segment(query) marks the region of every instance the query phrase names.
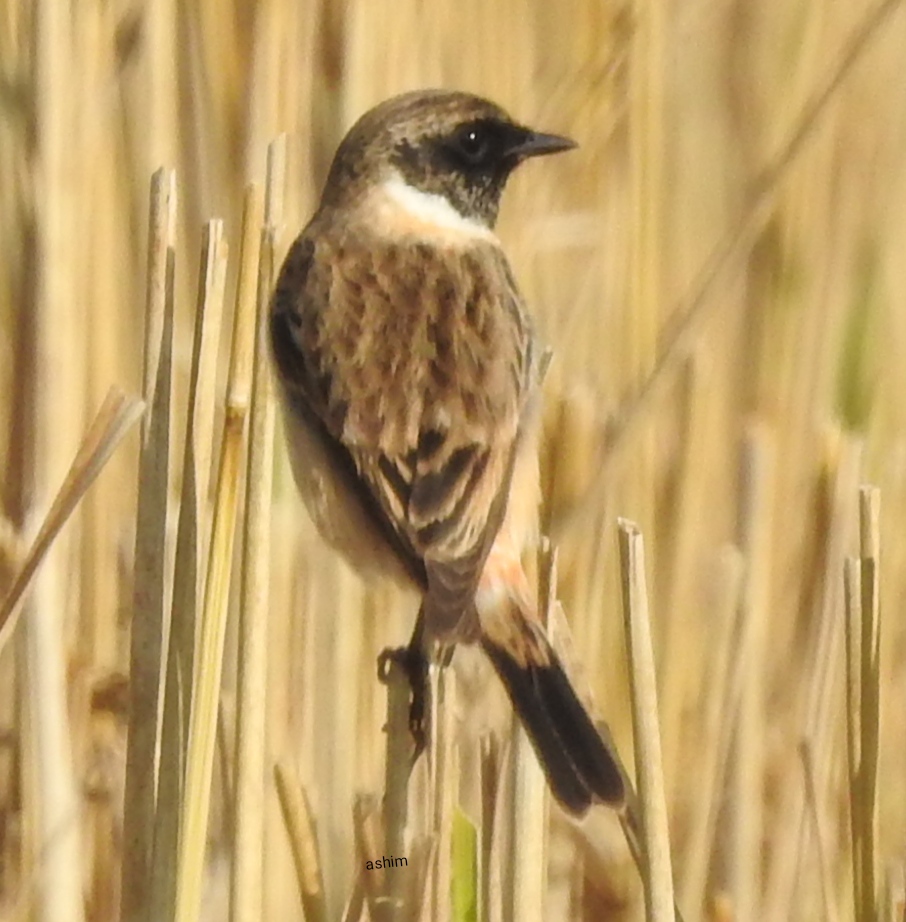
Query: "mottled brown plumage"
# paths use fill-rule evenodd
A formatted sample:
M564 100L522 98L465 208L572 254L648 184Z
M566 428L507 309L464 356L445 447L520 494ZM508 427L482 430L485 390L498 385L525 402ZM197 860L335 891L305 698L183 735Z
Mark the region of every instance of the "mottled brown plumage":
M378 570L415 585L422 594L424 635L443 644L480 640L521 714L559 800L578 813L595 800L620 800L623 784L537 622L536 607L519 564L537 502L536 427L539 369L531 324L493 227L502 191L510 171L527 156L567 149L573 142L523 129L494 104L466 94L433 91L397 97L369 112L352 128L336 154L318 211L289 251L271 303L271 342L285 405L291 457L301 491L319 531L361 571Z

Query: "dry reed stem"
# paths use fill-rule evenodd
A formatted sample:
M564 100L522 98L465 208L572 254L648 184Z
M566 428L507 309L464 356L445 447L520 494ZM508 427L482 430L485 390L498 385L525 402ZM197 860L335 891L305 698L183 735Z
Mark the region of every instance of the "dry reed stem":
M193 363L198 350L197 373L190 372L190 390L194 382L194 412L190 418L192 442L191 451L195 465L195 492L197 508L197 536L200 573L204 572L210 535L210 484L214 457L220 436L214 430L217 405L217 376L220 332L223 326L229 249L222 220L216 219L205 224L202 239L202 274L199 280L195 338L200 337L200 342L193 342ZM196 589L199 602L203 585L199 578ZM195 639L193 635L190 649L193 659Z
M235 822L230 909L232 922L257 922L265 910L263 884L266 742L268 656L271 511L273 483L275 407L267 349L268 310L275 273L277 240L282 213L282 191L285 169L285 137L270 144L265 195L265 226L261 237L257 299L256 347L254 355L246 473L246 496L239 619L236 739L235 754Z
M115 450L144 412L144 404L136 398L128 396L114 388L110 392L88 431L68 473L38 531L31 546L22 558L18 571L0 604L0 654L14 634L22 610L20 604L36 572L54 540L66 523Z
M179 826L185 782L185 761L191 712L200 574L205 572L204 541L206 499L213 437L214 385L219 330L222 321L227 253L222 221L211 221L204 227L184 447L182 486L178 517L160 744L160 766L155 817L151 919L172 917L175 905L179 846Z
M429 668L431 704L430 724L432 731L429 747L430 771L428 815L436 847L429 873L426 902L432 922L445 922L450 919L451 867L453 808L458 789L458 752L456 744L455 717L457 712L455 676L452 670L443 668L438 664L432 664Z
M499 902L499 877L494 848L498 834L497 813L500 774L499 767L500 742L489 734L483 734L479 741L480 759L480 821L478 854L479 918L488 922L495 918L494 913Z
M410 687L409 677L399 661L391 657L387 661L381 679L387 689L386 748L382 813L384 840L388 853L396 855L404 854L408 819L409 783L413 752L412 738L409 723ZM399 869L393 867L387 875L386 898L388 902L388 914L393 918L399 918L403 908L404 878Z
M859 919L864 899L862 891L864 880L863 866L864 858L862 843L863 819L861 813L862 802L860 795L861 737L860 728L861 626L863 622L861 607L862 596L860 561L849 556L845 561L844 572L846 697L847 739L847 763L848 770L852 875L854 918Z
M514 714L512 722L510 750L508 755L509 783L504 789L509 792L506 815L508 828L504 861L508 871L503 878L504 887L501 895L505 908L505 917L515 922L536 922L543 917L545 891L547 887L548 818L549 804L546 780L524 729ZM539 549L537 598L541 607L542 622L550 635L550 620L556 600L557 582L556 554L547 541L542 541Z
M320 857L321 851L310 806L304 790L287 764L279 763L274 766L274 774L284 823L289 837L294 867L304 914L306 922L324 922L328 919Z
M861 442L843 436L829 463L829 513L820 597L817 601L816 637L803 676L805 702L801 725L802 736L808 741L814 756L816 791L824 798L830 770L834 722L830 717L843 638L839 623L838 611L842 585L838 575L842 570L848 534L854 518L852 514L861 453ZM796 896L800 881L801 864L808 854L811 825L806 822L804 785L799 785L787 792L779 813L782 831L777 835L777 845L769 860L763 905L766 918L787 918L797 905Z
M643 539L634 523L620 519L619 524L620 564L626 640L629 663L634 736L636 773L641 814L644 863L643 883L645 892L646 918L649 922L675 922L675 913L666 803L665 799L657 714L657 697L654 662L651 641Z
M546 781L527 735L515 717L513 723L513 743L511 751L512 793L510 848L508 860L511 876L509 880L511 891L503 896L510 909L512 922L539 922L543 919L546 884L546 864L548 817L548 802Z
M845 571L847 699L847 728L853 871L853 889L855 917L858 922L874 922L880 911L877 888L878 848L878 774L880 715L880 615L879 611L880 493L875 487L861 487L860 492L860 559L847 559Z
M369 794L358 794L353 805L353 823L356 851L356 860L354 865L357 869L356 879L361 883L368 909L368 916L371 922L383 922L383 891L386 879L384 870L368 872L365 862L374 860L379 853L383 858L381 848L383 844L378 821L379 813L376 796Z
M242 453L251 386L252 362L256 341L256 290L258 275L262 207L260 190L252 184L247 188L243 216L240 263L223 439L219 464L208 570L206 575L201 630L196 658L180 845L176 914L176 922L195 922L200 906L211 792L211 787L235 530L241 486Z
M121 915L123 922L153 921L149 916L152 905L150 888L158 756L157 717L163 636L167 598L166 578L168 553L169 461L171 423L176 201L175 173L162 168L153 175L151 185L143 375L147 412L143 422L136 529L129 692L130 698L124 810L124 841L121 892Z
M862 918L875 919L878 913L878 772L881 717L880 694L880 492L876 487L862 486L859 491L861 588L862 592L860 730L860 797L863 826L861 833L864 877Z
M411 857L410 864L412 871L407 896L407 904L410 910L406 917L416 922L432 922L429 914L430 902L431 869L434 863L438 844L437 838L433 836L418 836L413 838L409 849Z
M357 875L352 893L346 903L341 916L341 922L359 922L367 917L365 915L366 909L366 899L364 883L364 870Z
M543 916L546 885L546 866L548 818L548 801L546 781L527 735L514 715L512 722L512 739L509 762L511 775L510 787L512 802L508 816L510 827L508 865L511 871L507 881L511 889L503 894L505 903L509 906L512 922L539 922ZM537 597L542 608L542 620L547 629L556 594L556 555L547 542L543 542L539 554Z
M27 109L29 132L28 167L32 177L34 218L25 226L32 264L25 274L27 319L22 325L32 333L21 342L28 351L21 388L28 397L19 409L25 415L19 434L24 437L23 508L24 531L30 536L49 508L56 489L77 446L86 411L87 353L79 296L81 277L74 229L88 214L73 176L70 140L77 125L77 109L70 104L70 83L78 39L76 23L59 4L46 0L29 5L30 58ZM20 767L34 777L23 807L37 859L34 919L77 922L84 919L83 875L90 861L86 846L83 805L80 797L76 746L81 714L72 712L68 636L82 613L73 603L81 593L81 570L76 564L90 519L79 514L45 551L45 559L33 582L21 650L22 681L29 708L20 728L30 761Z
M235 798L236 808L232 874L231 922L258 922L263 912L264 797L266 737L267 641L268 636L270 539L275 410L267 352L268 308L274 273L275 228L269 225L262 234L258 295L257 347L254 362L248 445L247 476L239 622L238 706L236 728Z

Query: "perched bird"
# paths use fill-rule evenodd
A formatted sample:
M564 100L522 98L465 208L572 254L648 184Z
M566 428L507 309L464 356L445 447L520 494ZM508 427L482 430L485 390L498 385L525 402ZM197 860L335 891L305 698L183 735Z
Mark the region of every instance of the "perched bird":
M289 449L299 490L321 535L359 570L388 573L420 590L422 605L413 643L424 650L478 642L493 664L529 736L555 796L568 811L581 815L593 802L623 803L625 785L614 759L574 691L541 626L536 601L519 559L533 531L538 499L537 453L540 353L527 312L494 227L505 182L523 159L573 149L573 140L524 128L492 102L462 92L420 91L392 98L363 115L338 146L316 213L291 248L282 267L271 303L270 340L284 408Z

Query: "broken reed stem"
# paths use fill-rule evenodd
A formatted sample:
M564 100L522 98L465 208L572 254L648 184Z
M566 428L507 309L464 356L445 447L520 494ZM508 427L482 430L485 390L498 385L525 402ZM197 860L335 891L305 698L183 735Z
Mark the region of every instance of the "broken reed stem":
M634 524L624 519L619 519L620 566L625 632L629 664L636 771L640 807L645 871L643 875L647 922L674 922L675 914L667 816L657 715L656 679L651 639L644 557L644 546L642 536Z
M361 884L368 907L368 917L376 922L384 922L382 893L386 881L384 869L379 874L366 870L366 861L371 860L379 854L383 857L381 849L382 839L377 826L376 818L380 815L376 802L376 797L371 794L360 794L355 797L353 808L353 821L356 852L358 860L355 865L358 871L356 878L358 882L355 888L356 892ZM357 900L357 895L354 891L352 899Z
M157 735L158 697L166 601L167 541L170 474L169 463L173 334L176 202L175 172L161 168L152 176L144 353L144 397L148 411L143 421L136 526L129 690L130 698L123 827L124 835L121 889L121 917L123 922L152 921L150 888L158 756Z
M254 360L248 443L247 477L239 620L238 659L238 689L235 756L235 827L230 909L232 922L259 922L264 911L262 858L264 853L267 656L272 482L273 477L275 409L267 351L268 308L274 273L276 229L269 225L262 233L257 308L257 347Z
M861 734L860 729L860 649L862 616L861 607L861 570L858 558L846 558L844 566L845 638L847 750L850 818L852 875L854 918L860 920L863 903L862 887L864 878L862 867L863 860L862 839L863 819L861 813L862 804L859 787Z
M496 838L499 834L499 785L501 774L499 770L500 741L493 734L485 732L479 739L480 755L479 767L480 775L480 816L477 866L478 882L478 911L480 920L495 918L494 913L499 903L499 850L495 848Z
M207 485L209 479L218 341L222 321L227 252L222 221L211 221L204 227L183 458L183 474L178 517L160 747L161 754L155 820L151 919L171 918L175 910L180 815L185 781L185 760L188 740L200 580L199 573L204 573L204 529Z
M528 737L514 714L512 748L512 802L510 848L511 893L507 903L512 909L512 922L540 922L544 917L544 897L546 886L545 862L547 831L547 806L546 781Z
M880 494L876 487L862 486L859 492L860 529L860 559L850 558L845 562L847 734L851 821L854 907L856 922L875 922L878 913L877 872L878 807L877 794L880 719L879 618Z
M429 744L430 772L429 804L431 828L436 845L428 877L429 881L426 902L429 907L429 919L444 922L450 918L452 829L454 804L458 791L456 766L458 762L455 727L456 696L455 673L433 662L429 668L431 704L430 725L432 732Z
M175 910L180 815L185 781L185 764L191 708L200 573L204 571L203 539L205 498L210 467L215 376L219 333L222 319L227 251L222 221L210 221L204 229L189 386L188 409L184 443L183 474L178 518L160 746L160 767L155 815L151 919L171 918Z
M815 637L807 659L802 680L805 699L801 733L810 744L815 772L815 787L820 797L825 796L832 748L834 723L831 712L843 637L839 622L839 609L842 587L839 575L844 563L848 527L853 521L853 504L861 455L861 442L845 435L835 447L827 466L827 491L828 514L821 570L820 594L815 603ZM803 861L808 856L811 826L806 819L804 786L798 785L785 792L778 817L783 831L776 836L776 847L769 857L762 906L763 918L792 918Z
M546 859L548 804L546 779L527 735L514 712L512 720L512 739L510 759L512 783L509 787L512 798L509 866L511 874L506 878L512 892L505 896L505 903L511 907L512 922L539 922L543 918L546 883ZM545 540L539 549L537 596L543 624L547 633L556 593L556 553Z
M64 481L59 490L28 551L22 559L17 573L0 605L0 654L14 634L22 609L20 604L49 548L87 491L94 482L115 450L144 412L144 402L112 388L90 427Z
M306 922L326 922L328 917L323 878L319 856L320 852L316 828L308 800L295 775L286 763L279 763L273 768L281 811L289 838L291 850L304 916Z
M861 714L860 793L863 823L862 835L864 884L863 889L863 919L875 919L877 915L878 845L878 774L880 735L880 491L874 486L861 486L860 491L860 559L862 602L861 648Z
M397 855L405 854L405 838L408 816L408 789L413 752L409 719L410 682L404 666L395 657L388 657L383 663L381 679L387 690L386 750L384 794L382 808L384 837L387 853ZM405 882L396 868L387 873L385 892L390 918L398 918L404 908L403 901Z
M235 531L241 487L242 453L251 386L252 362L256 340L256 303L262 206L259 188L251 184L246 191L243 213L240 261L223 438L218 473L209 561L206 575L200 639L196 657L180 846L176 917L177 922L195 922L201 901L217 722Z

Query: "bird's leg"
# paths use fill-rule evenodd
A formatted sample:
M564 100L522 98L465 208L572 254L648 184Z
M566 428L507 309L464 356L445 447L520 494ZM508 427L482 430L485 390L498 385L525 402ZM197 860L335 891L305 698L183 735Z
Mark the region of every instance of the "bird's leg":
M415 763L425 748L427 740L428 706L428 695L429 691L428 676L429 657L426 648L424 609L420 608L413 633L408 646L399 648L388 648L381 653L378 660L378 675L381 682L386 682L390 661L396 663L405 673L409 682L411 697L409 716L409 727L414 743L411 765Z

